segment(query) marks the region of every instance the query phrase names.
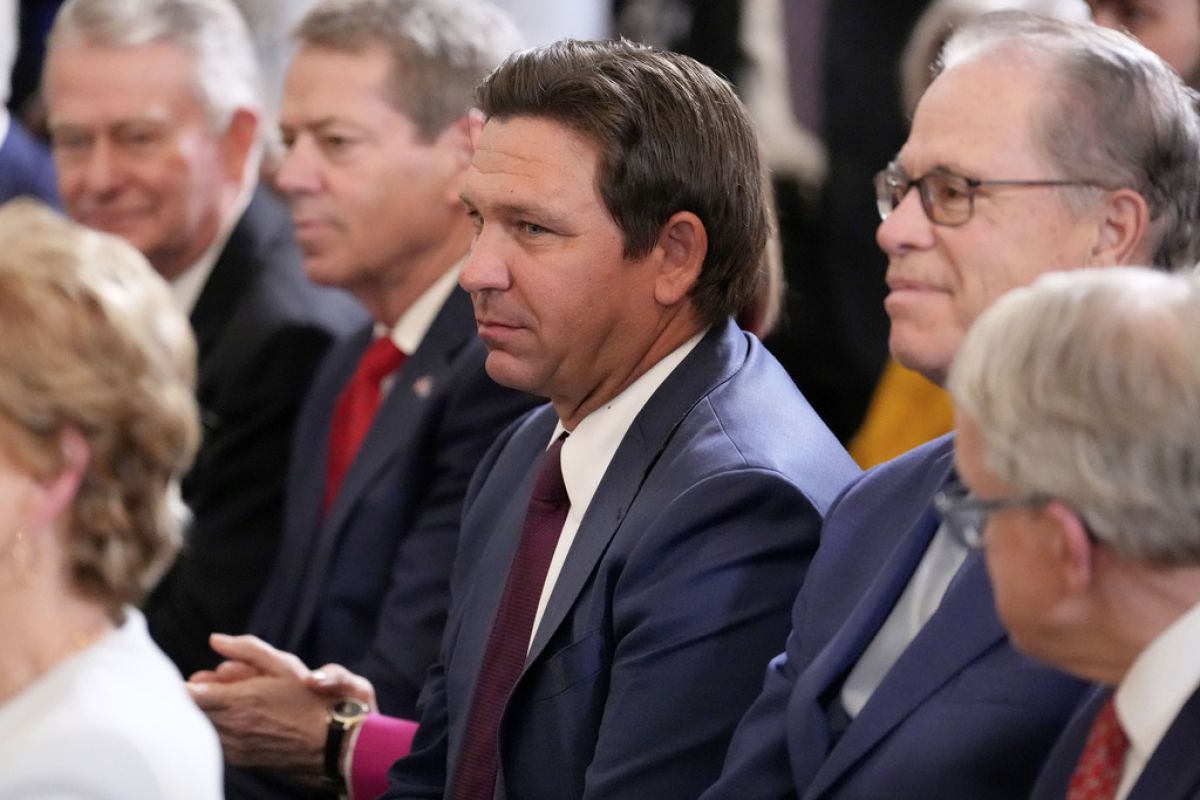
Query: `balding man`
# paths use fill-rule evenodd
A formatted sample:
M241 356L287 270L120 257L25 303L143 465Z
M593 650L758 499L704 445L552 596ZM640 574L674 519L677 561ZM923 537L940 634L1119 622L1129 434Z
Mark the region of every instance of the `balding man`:
M890 350L898 362L942 382L975 318L1003 294L1051 270L1139 263L1191 267L1200 249L1200 130L1190 92L1162 61L1129 38L1100 28L1011 13L987 16L959 30L943 52L941 72L918 103L908 141L875 181L881 216L877 240L888 256L886 308L891 319ZM952 437L942 437L866 474L841 496L822 528L822 545L795 606L788 650L768 667L764 689L735 734L721 779L706 797L893 798L1012 798L1027 794L1048 751L1085 689L1082 682L1029 660L1013 649L997 617L984 564L941 525L932 498L954 481Z

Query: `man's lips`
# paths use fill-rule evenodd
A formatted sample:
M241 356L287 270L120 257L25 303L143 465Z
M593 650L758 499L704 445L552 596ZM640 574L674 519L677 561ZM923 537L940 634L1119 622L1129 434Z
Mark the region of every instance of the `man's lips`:
M494 345L499 345L525 327L513 321L492 317L476 317L478 334L485 344Z
M293 226L297 236L312 236L330 226L328 221L318 218L300 218L293 220Z
M133 222L143 218L147 215L147 211L143 209L123 208L101 208L84 212L81 216L85 225L92 228L103 230L119 229Z
M895 277L889 276L886 280L886 285L891 293L904 292L931 292L942 291L939 287L930 283L907 278Z

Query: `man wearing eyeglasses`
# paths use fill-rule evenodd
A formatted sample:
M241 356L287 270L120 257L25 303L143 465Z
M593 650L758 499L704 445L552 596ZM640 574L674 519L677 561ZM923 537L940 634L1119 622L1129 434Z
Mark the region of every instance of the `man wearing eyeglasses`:
M875 182L882 222L876 238L888 257L886 309L891 319L890 350L898 362L942 383L973 321L1000 296L1050 270L1144 262L1191 268L1200 250L1200 131L1191 94L1163 62L1130 39L1091 25L1061 23L1013 13L985 17L959 31L945 48L943 69L916 108L910 138ZM1041 762L1084 692L1084 683L1029 660L1012 649L996 614L983 561L942 527L932 499L954 482L952 437L943 437L868 473L845 490L822 527L822 544L795 605L787 650L768 666L763 692L738 727L720 779L706 798L1013 798L1027 795Z
M1200 796L1200 688L1200 437L1196 400L1200 393L1200 364L1195 354L1200 335L1200 282L1135 268L1053 274L997 303L970 332L948 380L958 408L957 465L970 494L943 497L947 523L985 553L999 614L1015 646L1031 657L1102 685L1089 696L1048 758L1033 795L1036 800L1079 796L1145 800L1181 800Z

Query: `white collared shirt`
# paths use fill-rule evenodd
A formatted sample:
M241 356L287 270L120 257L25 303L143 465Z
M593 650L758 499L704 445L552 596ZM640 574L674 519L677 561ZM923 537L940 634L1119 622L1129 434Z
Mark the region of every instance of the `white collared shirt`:
M410 355L417 350L430 327L457 284L463 261L460 260L433 283L404 311L390 331L391 340L403 352ZM390 333L385 325L377 323L375 327L375 333L377 337Z
M902 594L885 621L844 681L840 694L841 703L850 718L856 718L887 674L938 608L952 581L969 554L966 546L949 534L944 525L940 525Z
M548 569L531 632L531 644L583 518L621 442L635 419L654 393L702 339L706 331L700 331L658 362L615 397L580 421L564 443L561 456L563 478L571 505ZM559 437L565 429L560 420L547 446Z
M242 216L251 199L253 192L253 187L243 187L236 198L230 213L223 222L212 242L198 260L169 282L169 287L179 309L186 315L190 316L234 228Z
M1130 742L1116 799L1121 800L1128 796L1151 756L1183 707L1200 685L1200 605L1198 603L1175 621L1140 653L1116 690L1115 702L1118 719Z

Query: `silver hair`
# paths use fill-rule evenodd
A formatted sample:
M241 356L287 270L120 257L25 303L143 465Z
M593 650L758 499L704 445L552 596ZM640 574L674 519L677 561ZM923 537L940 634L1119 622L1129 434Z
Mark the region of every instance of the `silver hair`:
M381 44L393 58L388 97L396 108L411 118L423 136L431 139L473 107L475 87L508 55L521 46L520 33L507 14L484 0L324 0L316 5L298 25L294 35L299 44L354 53Z
M1042 494L1063 500L1085 520L1094 535L1124 557L1164 566L1200 564L1200 347L1200 281L1188 274L1168 274L1143 268L1121 267L1051 273L1002 297L973 325L953 366L947 384L960 410L980 426L987 468L1018 491Z
M227 127L235 111L243 108L254 112L260 119L263 112L260 71L244 19L230 0L67 0L60 9L48 38L48 50L74 43L112 47L134 47L163 42L180 46L192 55L198 98L208 111L216 129L222 131Z
M1198 97L1164 61L1129 36L1091 24L1066 22L1019 12L1002 12L983 16L963 26L948 41L941 56L941 71L982 57L996 56L1045 66L1048 91L1033 123L1032 138L1065 180L1098 181L1111 188L1127 187L1138 191L1147 201L1152 218L1147 241L1154 247L1148 258L1155 267L1171 269L1192 268L1200 258L1200 119L1197 115Z
M1070 20L1087 21L1091 15L1084 0L934 0L919 17L901 55L900 64L901 99L904 112L911 115L920 97L933 79L938 57L947 40L957 29L971 20L985 14L1005 10L1021 10L1036 14Z

